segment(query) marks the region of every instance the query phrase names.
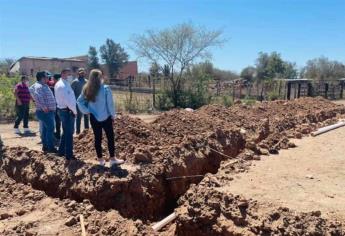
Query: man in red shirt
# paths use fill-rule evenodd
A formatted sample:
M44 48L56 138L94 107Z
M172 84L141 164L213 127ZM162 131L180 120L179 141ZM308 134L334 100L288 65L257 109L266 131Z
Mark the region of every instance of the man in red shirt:
M24 134L32 133L28 127L30 102L31 98L28 86L29 85L29 81L27 77L26 76L22 76L21 78L21 82L16 85L14 90L14 94L16 98L16 102L15 106L16 110L16 117L14 127L14 132L17 134L21 134L19 128L20 123L23 119Z

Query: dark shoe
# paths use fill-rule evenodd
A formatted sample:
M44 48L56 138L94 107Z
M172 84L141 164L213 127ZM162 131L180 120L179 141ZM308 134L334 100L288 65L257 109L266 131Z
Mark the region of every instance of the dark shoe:
M76 160L78 159L74 156L70 157L66 157L66 160L70 161L75 160Z
M56 148L52 148L54 149L47 150L47 153L51 153L56 154L58 153L58 150Z
M48 149L47 147L42 147L42 151L44 152L45 155L47 153Z
M63 157L65 155L63 153L59 153L58 151L57 155L60 157Z

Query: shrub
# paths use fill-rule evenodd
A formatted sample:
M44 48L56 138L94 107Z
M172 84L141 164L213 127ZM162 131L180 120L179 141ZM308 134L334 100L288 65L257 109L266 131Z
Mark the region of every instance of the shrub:
M13 93L13 90L15 85L19 80L20 79L16 77L10 78L4 76L0 76L0 117L2 117L9 118L14 116L15 114L15 97Z
M161 110L165 111L170 109L174 106L172 101L171 98L171 94L166 90L165 90L161 92L156 96L157 98L157 104L156 104L158 109Z
M229 107L233 105L233 102L231 97L229 96L224 95L223 97L222 95L222 101L224 106Z
M124 106L125 110L129 112L130 113L137 113L139 110L139 102L136 96L127 96L126 94L124 101Z
M233 105L233 101L231 96L227 95L222 95L224 96L218 96L212 97L211 103L213 104L217 104L222 105L226 107L229 107Z
M281 97L277 91L271 91L267 93L267 97L269 101L273 101L276 100L281 99Z

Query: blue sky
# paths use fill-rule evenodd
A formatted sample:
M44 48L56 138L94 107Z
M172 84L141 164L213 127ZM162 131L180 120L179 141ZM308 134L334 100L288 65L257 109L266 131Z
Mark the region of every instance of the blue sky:
M128 49L129 40L133 34L143 33L146 29L160 29L184 22L192 22L210 29L223 29L224 37L228 39L227 43L221 48L213 50L213 62L215 66L240 72L242 68L255 62L258 52L268 52L277 51L281 53L284 59L297 62L300 67L309 59L323 55L330 58L345 62L345 0L172 0L89 0L58 0L54 1L40 0L0 0L0 58L9 57L18 58L22 56L42 56L65 57L86 54L89 46L93 45L98 48L108 37L127 48L131 59L136 59L136 55ZM140 69L146 68L143 60Z

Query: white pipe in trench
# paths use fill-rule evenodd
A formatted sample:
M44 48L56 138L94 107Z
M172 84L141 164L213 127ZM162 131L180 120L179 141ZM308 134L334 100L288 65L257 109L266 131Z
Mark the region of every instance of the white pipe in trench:
M316 131L311 133L312 136L316 136L318 135L329 131L340 127L345 126L345 122L343 121L341 122L340 122L336 124L328 126L321 128Z

